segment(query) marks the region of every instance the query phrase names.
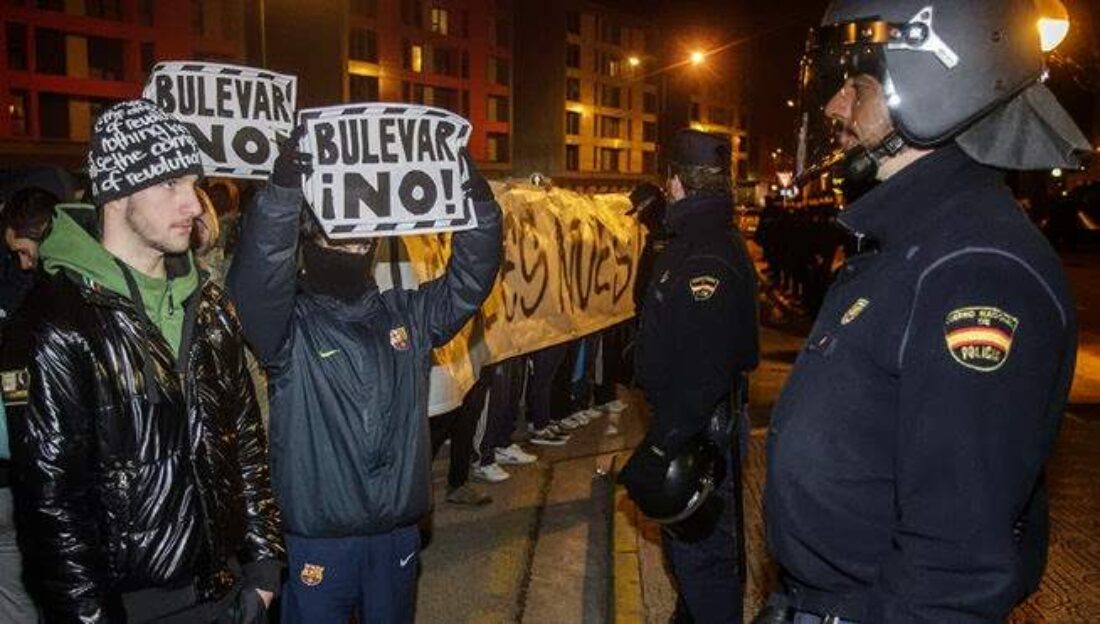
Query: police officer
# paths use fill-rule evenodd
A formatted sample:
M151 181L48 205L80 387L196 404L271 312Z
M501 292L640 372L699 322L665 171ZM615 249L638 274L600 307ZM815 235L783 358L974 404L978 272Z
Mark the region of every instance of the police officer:
M741 518L739 451L734 431L744 396L744 373L755 367L758 360L758 333L755 274L743 240L734 225L730 170L731 149L728 138L691 130L682 130L675 136L670 157L667 221L670 237L666 250L658 257L643 307L636 375L653 413L649 434L624 468L621 478L641 511L660 520L679 521L693 511L709 520L701 525L693 517L665 528L663 539L665 555L680 590L675 622L742 622L743 580L743 535ZM694 483L716 480L709 506L696 510L691 507L665 514L656 512L651 502L685 471L681 468L708 462L692 455L715 444L719 449L717 471L701 471ZM696 491L681 491L683 501L697 500L709 490L708 485Z
M1045 559L1048 519L1042 469L1051 452L1073 374L1076 334L1074 307L1058 257L1017 208L999 170L1076 165L1075 151L1088 145L1042 82L1044 70L1033 0L837 0L828 9L821 28L810 36L803 83L804 121L832 121L839 130L804 128L804 153L824 158L802 172L811 178L835 162L846 177L878 178L880 184L852 204L838 219L860 240L860 253L848 261L827 294L820 315L775 407L769 438L765 508L769 545L782 569L782 588L759 621L899 623L920 622L959 623L999 622L1038 585Z

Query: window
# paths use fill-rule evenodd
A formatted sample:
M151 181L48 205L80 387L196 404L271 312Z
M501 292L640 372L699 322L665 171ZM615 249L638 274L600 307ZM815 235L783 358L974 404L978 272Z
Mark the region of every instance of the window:
M496 19L493 25L493 35L494 39L493 43L498 47L505 48L511 48L511 26L510 22L504 19Z
M36 71L44 74L65 75L67 67L66 46L65 35L60 31L49 29L36 29L35 36L36 58Z
M32 3L34 7L40 9L58 11L64 11L65 5L65 0L36 0Z
M459 91L455 89L439 87L434 87L430 89L430 96L429 100L431 105L446 109L459 114L463 114L460 108L460 98Z
M469 65L470 59L468 51L463 50L461 54L461 65L460 70L461 78L468 79L469 77Z
M378 63L378 56L377 37L375 31L362 28L352 28L349 32L349 57L352 59L374 63Z
M352 0L350 8L352 14L358 16L372 18L377 16L377 0Z
M622 69L622 61L617 55L602 55L599 71L602 74L609 77L619 77Z
M5 29L6 34L7 64L8 68L12 70L28 70L27 43L27 29L26 25L17 23L8 22Z
M202 36L205 31L205 3L201 1L193 2L194 11L192 17L192 31L195 36Z
M565 167L567 171L578 171L580 163L580 153L578 145L566 145L565 160Z
M121 4L119 0L85 0L85 14L90 17L117 20L121 19L122 15Z
M499 163L508 162L509 158L509 136L504 133L494 133L490 132L487 136L486 160L489 162Z
M658 131L656 122L648 121L643 121L643 141L648 142L657 142L657 135Z
M622 100L622 91L620 87L601 85L601 105L606 107L621 108Z
M566 100L570 101L579 102L581 101L581 84L579 79L575 78L566 78Z
M569 11L566 15L566 25L568 33L579 35L581 34L581 16L579 12L575 11Z
M599 148L599 170L605 172L620 172L619 162L621 150L609 148Z
M616 117L604 116L600 116L600 131L599 136L603 138L620 138L622 126L620 119Z
M642 163L643 173L650 174L656 173L656 165L657 161L655 152L651 151L642 151Z
M68 139L70 134L69 97L64 95L48 93L39 93L39 109L40 133L42 138L53 139Z
M13 136L27 136L29 133L29 125L26 114L28 102L28 95L26 91L18 90L11 90L9 93L9 99L8 112L11 124L10 129Z
M155 10L155 0L140 0L138 8L139 14L139 23L144 26L154 26Z
M420 0L402 0L401 9L402 23L406 25L418 27L423 27L423 10Z
M461 114L464 116L469 117L470 109L470 95L468 90L462 90L461 95Z
M488 117L490 121L509 122L509 104L508 97L492 95L488 97Z
M732 125L732 115L730 111L724 107L716 106L711 106L709 112L709 123L727 126Z
M404 102L415 104L425 104L426 102L424 85L416 83L404 82L402 84L403 97L402 98Z
M489 70L488 75L490 83L507 86L510 82L510 73L509 62L505 59L494 57L489 57Z
M430 14L431 20L430 28L432 32L444 35L449 34L449 17L447 9L439 7L433 7Z
M579 135L581 132L581 121L582 117L581 113L573 111L566 111L566 135Z
M460 69L459 66L458 51L454 49L442 47L436 47L432 49L432 65L431 70L433 73L450 76L457 76Z
M155 45L153 42L142 42L140 46L141 65L143 74L146 76L151 72L156 62Z
M579 45L573 44L567 44L566 51L566 67L578 69L581 67L581 49Z
M657 105L658 102L657 93L647 91L643 93L643 112L649 114L656 114L658 106Z
M700 121L700 105L696 102L692 102L690 110L690 117L691 121Z
M90 36L87 40L88 62L88 72L90 77L104 80L119 81L124 79L123 41L119 39L110 39Z
M406 67L417 73L423 72L423 46L419 45L410 45L407 47L406 58Z
M616 45L620 45L622 41L622 27L618 24L602 20L600 26L600 40L604 42Z
M375 76L367 76L352 74L349 77L349 96L351 102L373 102L379 100L379 79Z

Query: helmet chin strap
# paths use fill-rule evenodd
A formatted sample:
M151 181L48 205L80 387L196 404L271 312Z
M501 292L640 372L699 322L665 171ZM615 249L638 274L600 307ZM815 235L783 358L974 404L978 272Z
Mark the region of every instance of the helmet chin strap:
M845 177L854 181L868 181L876 177L882 163L889 158L896 156L907 146L900 133L893 129L882 141L871 147L859 145L847 152L841 166Z

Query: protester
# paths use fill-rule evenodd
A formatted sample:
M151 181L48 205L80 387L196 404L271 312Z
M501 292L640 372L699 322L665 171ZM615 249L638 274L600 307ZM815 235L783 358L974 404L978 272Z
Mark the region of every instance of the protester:
M675 621L742 622L744 579L744 542L742 521L739 427L747 390L746 372L757 366L759 349L755 272L743 241L734 224L730 169L731 147L729 138L691 130L678 131L670 148L667 221L671 236L666 250L657 261L642 310L637 378L652 412L651 428L622 471L621 479L642 512L666 523L662 536L665 556L679 589ZM677 479L680 464L699 466L704 454L713 454L719 468L710 474L697 474L695 479ZM682 507L667 509L669 493L684 503ZM714 493L706 501L708 479L714 480ZM705 500L707 509L692 508Z
M17 542L11 486L12 479L7 420L22 418L27 399L27 356L30 346L30 334L27 315L17 313L33 289L41 242L48 235L57 197L41 188L25 188L12 194L0 209L0 230L4 236L4 250L0 254L0 378L3 382L3 399L0 403L0 621L13 624L31 624L38 621L37 611L23 584L22 577L23 566Z
M278 513L271 494L261 422L245 366L242 336L218 286L203 280L187 252L194 220L201 210L193 188L201 170L199 151L187 128L142 99L113 105L95 122L88 159L95 208L78 208L56 215L52 232L40 248L47 277L25 311L34 321L34 341L29 357L29 404L24 417L10 420L15 500L26 581L47 622L261 622L278 585L282 553Z
M509 465L514 466L531 464L537 461L538 457L523 450L513 439L520 412L528 359L524 355L505 360L494 365L491 371L485 425L479 444L479 461L473 472L474 478L491 483L496 483L506 480L511 476L502 466Z
M412 620L420 536L416 525L431 508L431 473L427 405L431 349L447 342L479 308L494 282L502 254L501 213L488 184L463 151L470 177L463 190L473 202L478 227L452 235L450 263L444 276L412 290L379 291L372 278L374 240L329 241L303 201L302 180L311 170L312 156L297 151L303 129L298 128L281 150L270 181L247 212L227 282L246 331L270 377L273 482L285 517L290 565L286 596L281 605L284 622L345 623L355 610L375 621L403 622Z
M471 465L474 455L474 437L486 404L493 366L482 367L479 378L467 392L460 406L452 411L430 417L430 434L433 458L437 455L445 440L451 440L447 484L446 502L458 505L483 506L492 502L492 497L480 491L468 483L471 471Z
M201 268L207 271L210 279L219 284L224 283L225 256L221 241L220 223L213 203L205 191L200 188L195 188L196 195L202 208L202 212L194 221L191 244L195 257Z
M525 395L526 409L531 436L529 443L542 446L563 446L571 437L558 419L553 418L553 413L557 413L554 408L555 381L568 353L569 343L544 348L531 354Z
M1060 260L1018 208L998 169L1076 167L1088 144L1045 86L1035 3L1030 0L932 1L841 0L832 3L807 45L805 103L807 177L818 175L839 159L842 177L880 181L838 218L859 242L858 252L840 272L774 409L768 443L765 506L769 545L782 569L781 587L758 622L1003 622L1015 604L1036 589L1045 565L1048 520L1043 468L1051 453L1073 375L1076 340L1075 310Z

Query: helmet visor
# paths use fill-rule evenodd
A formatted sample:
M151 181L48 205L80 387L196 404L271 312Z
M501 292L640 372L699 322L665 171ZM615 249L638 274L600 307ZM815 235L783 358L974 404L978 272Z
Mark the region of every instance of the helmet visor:
M797 123L796 183L800 185L840 164L855 148L872 149L873 141L882 139L882 130L870 127L874 124L889 126L889 114L885 107L890 83L886 65L883 45L898 28L884 21L858 21L826 26L812 30L800 66L799 116ZM865 122L863 132L853 132L851 116L837 115L835 103L842 97L852 98L845 110L867 109L874 105L877 118ZM861 102L879 96L880 102Z

